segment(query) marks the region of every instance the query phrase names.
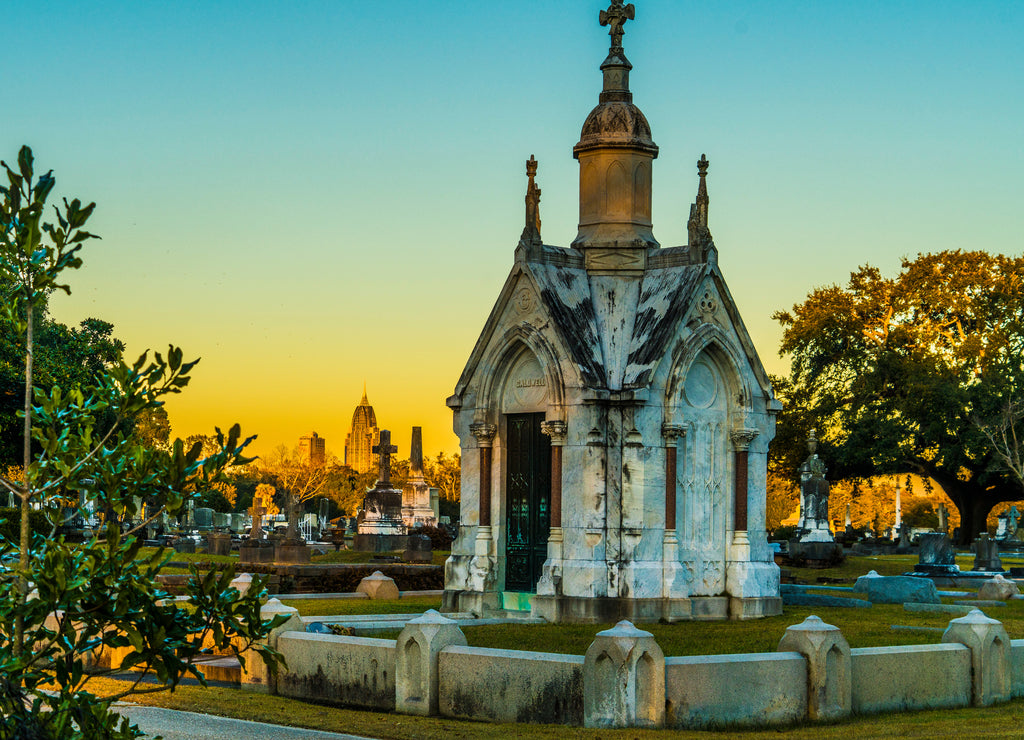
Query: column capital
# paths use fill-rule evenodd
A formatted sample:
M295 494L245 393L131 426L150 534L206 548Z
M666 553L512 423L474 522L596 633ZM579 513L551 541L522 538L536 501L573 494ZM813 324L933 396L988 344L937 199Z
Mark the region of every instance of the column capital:
M470 430L478 442L478 447L491 447L497 430L496 425L484 422L475 422L470 425Z
M567 422L560 420L552 420L550 421L545 421L541 423L541 432L545 435L551 437L551 444L557 446L562 446L565 444L567 432Z
M759 434L759 430L744 428L732 430L730 435L736 451L747 451L753 439Z
M685 438L686 434L686 427L680 424L663 423L661 428L662 434L668 446L674 446L679 438Z

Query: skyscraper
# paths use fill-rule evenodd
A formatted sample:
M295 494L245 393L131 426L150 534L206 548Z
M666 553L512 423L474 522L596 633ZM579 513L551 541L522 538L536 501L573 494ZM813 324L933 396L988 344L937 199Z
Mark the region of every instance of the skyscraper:
M364 385L364 393L360 402L354 411L350 431L346 438L344 464L361 473L371 470L377 463L376 456L372 452L372 447L379 443L379 430L373 408L369 403Z

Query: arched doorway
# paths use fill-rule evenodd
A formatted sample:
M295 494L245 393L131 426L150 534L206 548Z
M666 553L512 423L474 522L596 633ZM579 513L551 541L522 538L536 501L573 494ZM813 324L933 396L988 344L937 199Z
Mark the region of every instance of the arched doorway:
M504 472L505 516L503 531L505 559L505 591L534 592L547 554L547 543L550 531L550 477L551 463L550 440L541 431L549 396L546 377L536 356L525 346L513 363L505 384L502 404L504 427Z

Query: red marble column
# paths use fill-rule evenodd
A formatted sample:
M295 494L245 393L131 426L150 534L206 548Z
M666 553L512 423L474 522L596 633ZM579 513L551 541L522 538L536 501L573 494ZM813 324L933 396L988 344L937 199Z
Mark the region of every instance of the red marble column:
M732 432L732 440L735 447L734 470L734 530L747 532L748 496L748 459L750 442L759 434L756 430L744 429Z
M562 449L565 443L567 428L566 422L558 420L542 422L541 429L543 433L551 438L551 470L550 493L550 528L561 528L562 494Z
M666 446L665 491L665 530L675 531L677 524L676 520L677 493L676 489L677 473L677 441L679 437L685 436L685 429L682 425L663 424L662 431Z
M494 437L496 433L496 425L477 422L470 425L471 433L476 437L479 447L479 520L480 526L491 526L491 491L492 469L492 446Z

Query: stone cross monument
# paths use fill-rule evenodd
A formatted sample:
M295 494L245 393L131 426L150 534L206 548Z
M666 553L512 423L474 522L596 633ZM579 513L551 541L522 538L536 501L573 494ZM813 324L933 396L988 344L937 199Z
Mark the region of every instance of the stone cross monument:
M378 444L372 447L372 452L378 456L378 479L374 488L368 490L363 500L363 506L357 521L357 532L353 540L353 548L357 550L380 552L401 549L405 546L406 527L402 519L402 492L392 487L391 479L391 455L398 452L397 446L391 444L391 434L389 430L381 429Z
M624 25L626 21L635 19L635 6L631 3L624 6L622 0L612 0L611 5L607 11L600 11L599 20L600 26L610 26L609 34L612 40L611 45L613 49L622 51L622 39L624 35Z
M379 456L378 466L379 470L376 488L386 488L390 489L391 454L397 453L398 448L390 443L390 430L381 430L379 444L372 447L372 452Z

